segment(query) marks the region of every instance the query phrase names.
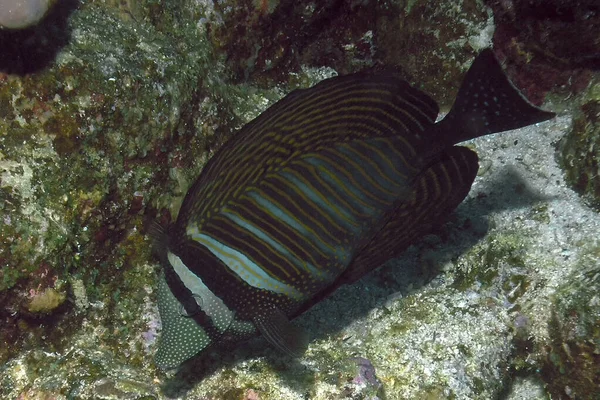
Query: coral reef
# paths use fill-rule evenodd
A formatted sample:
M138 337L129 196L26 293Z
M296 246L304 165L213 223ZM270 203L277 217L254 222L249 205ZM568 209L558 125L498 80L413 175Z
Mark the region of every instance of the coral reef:
M206 109L190 100L202 101L208 97L197 84L200 66L191 55L211 56L202 43L191 39L181 41L179 50L167 44L166 37L150 25L124 22L108 10L91 4L74 13L71 23L79 29L51 68L27 77L0 73L0 204L4 216L0 224L0 295L4 299L1 312L8 326L19 326L24 305L19 294L51 287L49 277L71 295L66 308L84 310L83 304L107 300L117 303L124 273L149 258L149 246L143 235L144 213L155 214L185 189L185 183L195 175L203 162L201 156L216 137L211 120L219 114L206 101ZM27 335L21 335L14 346L2 347L0 360L4 361L13 355ZM194 129L196 133L179 142L173 139L188 129ZM73 312L67 312L65 325L79 321ZM51 331L57 327L46 320L41 329ZM196 36L196 28L179 33ZM225 123L219 129L227 130Z
M584 166L587 175L567 171L567 180L592 177L598 152L577 153L596 142L579 132L596 132L597 82L585 98L575 97L597 79L586 25L577 51L570 52L557 33L559 27L576 31L566 18L534 18L526 7L540 7L538 2L463 2L346 0L315 2L234 0L179 2L95 0L83 2L62 0L39 25L22 31L0 30L0 226L0 398L157 399L180 397L207 399L436 399L543 398L550 395L567 399L593 396L584 385L597 379L598 330L597 273L599 216L568 188L554 158L556 144L569 131L563 150L565 163ZM177 371L159 371L152 361L160 326L155 303L156 271L145 230L148 220L173 220L185 191L214 151L240 127L288 92L330 76L384 63L401 68L409 79L447 107L473 54L491 43L520 87L539 104L550 97L549 107L562 115L547 124L472 141L480 157L480 174L468 198L446 224L381 269L352 286L344 287L296 320L310 335L309 351L297 360L290 360L270 349L260 337L235 350L214 351L207 360L194 360ZM593 9L581 7L571 14L575 22L589 14L590 30L597 26ZM572 128L570 102L581 105ZM544 53L538 51L547 36L553 40Z
M595 0L586 0L571 2L565 2L558 0L545 1L513 0L485 0L494 11L496 29L493 40L496 52L507 63L506 70L516 85L521 88L527 97L536 104L541 104L549 91L559 92L563 96L579 93L586 88L594 71L600 70L600 43L597 38L597 33L600 28L600 12Z
M449 107L455 96L462 74L469 65L472 56L476 54L482 49L490 46L495 29L494 20L490 10L479 1L466 0L458 2L414 1L403 2L397 1L387 3L379 13L376 22L376 42L378 46L377 58L386 64L399 65L417 86L433 96L443 109Z
M600 254L600 249L598 245L586 249L578 270L558 289L555 301L555 308L549 323L550 341L540 350L541 358L541 375L553 397L560 398L565 395L571 398L591 399L599 395L600 375L600 268L597 261Z
M213 12L219 22L209 33L215 48L226 54L226 64L229 72L236 81L251 80L261 85L283 82L294 85L307 83L298 80L297 74L307 67L331 67L339 73L349 73L380 63L396 66L406 73L407 78L432 95L444 106L449 106L460 83L459 78L469 64L472 56L491 43L494 27L492 13L479 2L469 0L453 3L430 1L347 1L331 0L316 2L295 2L290 0L262 2L243 0L232 5L215 3Z

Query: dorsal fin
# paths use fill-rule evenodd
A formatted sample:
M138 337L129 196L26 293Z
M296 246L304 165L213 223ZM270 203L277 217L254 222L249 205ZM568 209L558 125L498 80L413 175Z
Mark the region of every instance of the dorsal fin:
M227 206L264 179L266 175L276 172L308 153L318 153L325 149L353 141L377 138L402 137L410 146L414 145L415 137L433 125L438 113L437 104L426 94L412 87L392 70L383 70L375 74L365 72L327 79L308 89L295 91L268 109L244 127L220 149L204 168L200 176L188 192L180 210L178 220L188 220L192 214L198 222L198 229L202 230L205 222L219 210Z

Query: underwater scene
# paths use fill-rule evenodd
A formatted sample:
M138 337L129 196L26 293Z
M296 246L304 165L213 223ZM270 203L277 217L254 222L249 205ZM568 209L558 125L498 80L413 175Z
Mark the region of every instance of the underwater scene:
M201 400L600 400L600 4L595 0L312 0L0 0L0 400L185 399Z

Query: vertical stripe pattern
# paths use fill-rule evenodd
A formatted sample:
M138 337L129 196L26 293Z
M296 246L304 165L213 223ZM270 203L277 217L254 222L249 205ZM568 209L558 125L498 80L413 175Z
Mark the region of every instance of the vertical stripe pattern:
M181 209L178 221L186 221L183 234L204 246L232 273L249 286L303 301L332 283L350 263L358 247L374 233L374 229L397 203L410 200L412 181L419 171L418 149L423 145L422 134L434 124L438 109L434 101L389 71L377 75L357 74L325 81L310 89L294 92L247 125L214 156L189 192Z
M344 274L342 283L349 283L353 282L391 258L400 254L419 237L428 232L435 226L445 221L446 215L456 208L467 195L478 170L478 159L476 153L467 148L457 146L449 149L441 156L439 161L423 172L416 181L412 198L407 202L400 203L390 215L389 220L373 238L369 244L358 253L349 267Z

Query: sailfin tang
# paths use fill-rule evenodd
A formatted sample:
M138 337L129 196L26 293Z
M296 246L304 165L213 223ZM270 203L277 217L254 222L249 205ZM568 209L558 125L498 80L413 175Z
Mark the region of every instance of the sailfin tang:
M275 306L267 310L261 310L261 314L254 317L253 321L256 327L270 344L283 353L293 357L297 357L303 354L307 345L307 339L305 333L291 323L286 315Z
M477 56L466 75L450 112L440 123L436 124L436 130L440 136L435 138L450 142L445 145L454 144L484 135L520 128L526 126L553 118L556 114L539 109L531 104L514 86L505 74L491 49L485 49Z

